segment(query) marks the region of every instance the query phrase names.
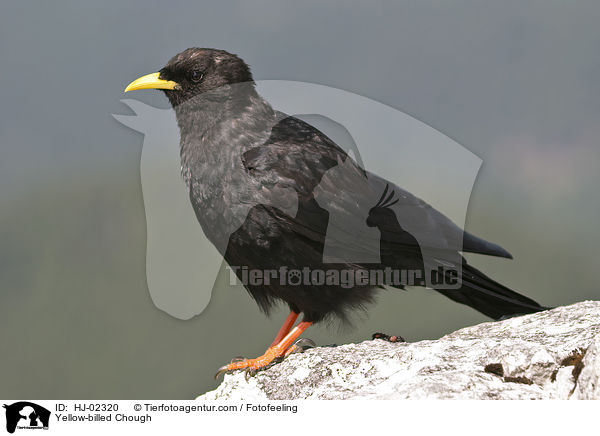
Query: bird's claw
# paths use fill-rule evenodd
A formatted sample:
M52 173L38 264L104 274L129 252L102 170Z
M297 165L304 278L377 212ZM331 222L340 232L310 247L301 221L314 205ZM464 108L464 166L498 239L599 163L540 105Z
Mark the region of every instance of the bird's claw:
M257 374L258 372L269 368L275 364L280 362L283 360L283 356L279 356L281 357L276 357L270 362L258 368L250 366L234 368L231 368L231 364L249 361L249 359L241 357L236 357L231 360L230 364L220 367L214 377L216 379L220 376L224 374L230 374L236 371L240 370L244 372L245 378L247 382L251 377Z
M225 365L221 367L220 367L214 376L215 379L218 379L218 377L224 374L231 373L235 370L229 370L229 365ZM248 360L248 359L242 356L239 356L235 357L230 360L230 365L231 363L235 363L242 362Z
M228 373L230 373L230 371L227 366L227 365L220 367L214 376L214 379L218 379L221 375Z
M259 369L247 368L243 370L244 372L244 376L246 383L252 377L259 371Z
M399 342L406 342L404 338L401 336L397 335L393 335L391 336L384 333L381 333L377 332L372 335L372 339L379 339L394 343Z
M307 349L314 348L316 347L316 343L312 340L307 338L300 338L295 342L285 354L285 356L287 356L291 354L300 353L306 351Z
M315 342L307 338L300 338L283 354L275 357L268 363L260 367L248 366L244 368L231 368L231 364L249 361L243 357L238 357L231 359L230 364L220 367L214 377L215 379L224 374L230 374L237 370L243 370L246 381L248 380L259 372L265 370L282 361L291 354L303 352L308 349L316 347Z

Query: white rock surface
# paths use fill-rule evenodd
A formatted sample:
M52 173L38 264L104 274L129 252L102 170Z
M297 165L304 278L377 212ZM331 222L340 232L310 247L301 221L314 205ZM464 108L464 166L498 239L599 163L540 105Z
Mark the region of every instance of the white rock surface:
M573 399L600 399L600 335L596 335L592 344L588 349L582 362L583 364L583 368L578 378L576 387L572 396L570 397Z
M497 322L490 322L462 329L436 340L411 343L390 343L379 339L360 343L311 349L301 354L293 354L283 362L248 379L240 372L227 376L217 389L200 396L199 400L221 399L226 400L356 399L600 399L600 301L587 301L568 306ZM498 375L501 366L503 375Z

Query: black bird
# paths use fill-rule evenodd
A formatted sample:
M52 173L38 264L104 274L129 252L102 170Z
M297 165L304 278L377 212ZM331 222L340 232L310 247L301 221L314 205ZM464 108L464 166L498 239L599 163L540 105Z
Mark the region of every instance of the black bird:
M462 238L462 251L511 258L506 250L463 231L446 217L415 196L363 169L322 132L299 119L276 111L256 91L249 67L237 56L222 50L202 48L190 48L175 56L158 72L141 77L130 84L124 91L155 88L163 90L175 111L180 133L180 148L182 171L197 218L204 232L244 283L243 268L263 271L308 270L349 271L356 273L384 268L425 270L423 248L406 224L405 217L399 222L391 206L410 211L410 221L431 239L425 244L437 253L429 263L462 267L462 285L456 290L436 289L448 298L471 307L493 318L534 312L546 309L534 301L504 287L468 265L451 243L452 239ZM260 358L237 360L221 368L218 373L239 369L252 372L265 368L298 348L293 344L309 325L333 317L345 319L349 312L370 303L382 283L362 282L350 287L331 282L311 282L296 286L277 280L265 280L259 284L243 283L262 311L267 313L274 304L283 301L290 307L290 314L271 345ZM380 230L380 262L367 264L356 262L323 263L323 255L331 212L322 207L314 193L316 188L335 194L334 212L352 222L357 220L357 199L374 204L365 223ZM366 178L385 188L383 194L374 194L360 188L357 181ZM356 247L351 238L335 241L347 252L372 249L368 247ZM323 177L341 163L346 171L340 177ZM300 312L304 319L293 327Z

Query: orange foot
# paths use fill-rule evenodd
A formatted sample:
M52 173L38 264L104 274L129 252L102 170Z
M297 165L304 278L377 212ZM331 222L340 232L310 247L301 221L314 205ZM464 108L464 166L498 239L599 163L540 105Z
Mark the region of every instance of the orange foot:
M285 322L273 343L265 352L262 356L254 359L236 359L229 364L221 367L215 375L215 379L222 374L241 369L246 370L246 376L257 374L255 373L259 371L265 369L282 360L290 354L304 348L304 345L308 342L301 343L302 339L295 344L291 344L313 323L309 322L300 322L294 329L290 329L298 315L292 311Z

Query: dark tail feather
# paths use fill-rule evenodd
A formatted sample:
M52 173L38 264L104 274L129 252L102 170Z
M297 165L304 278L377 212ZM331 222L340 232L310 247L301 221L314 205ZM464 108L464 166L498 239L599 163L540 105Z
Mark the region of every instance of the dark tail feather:
M543 307L533 300L515 292L504 286L496 282L472 266L464 264L462 275L462 287L455 290L445 290L439 289L437 291L454 301L468 306L496 320L505 317L537 312L549 309L548 307Z

